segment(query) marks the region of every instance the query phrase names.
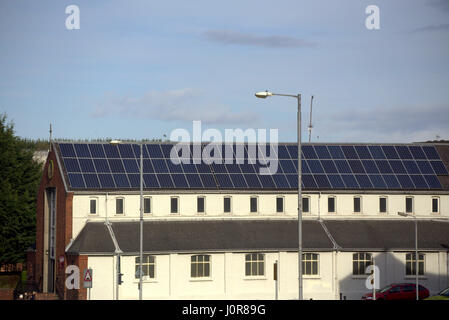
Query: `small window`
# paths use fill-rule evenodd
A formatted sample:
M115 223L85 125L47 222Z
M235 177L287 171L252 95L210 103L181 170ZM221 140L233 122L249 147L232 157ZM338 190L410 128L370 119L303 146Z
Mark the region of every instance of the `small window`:
M230 213L231 211L231 197L224 197L224 212L226 213Z
M171 211L169 212L174 213L178 213L178 198L176 197L172 197L171 200Z
M116 198L116 214L123 214L124 212L124 198Z
M302 212L306 213L310 213L310 198L308 197L303 197L302 200Z
M413 197L406 197L406 212L408 213L412 213L413 211Z
M194 278L206 277L210 277L210 268L211 270L210 261L210 255L195 255L191 257L191 277Z
M379 200L379 212L382 213L386 213L387 211L387 198L385 197L380 197Z
M406 274L407 276L416 275L416 259L415 261L416 254L414 253L409 253L407 254L406 255ZM424 262L425 262L424 258L424 254L418 254L419 259L418 260L418 275L424 275Z
M144 213L147 214L151 213L151 198L149 197L147 197L143 199Z
M284 198L282 197L277 197L276 200L276 211L277 213L281 213L284 212Z
M264 270L265 264L265 255L260 253L253 253L251 254L246 254L245 257L245 275L248 276L264 276L265 274Z
M361 211L361 197L354 197L354 213L360 213Z
M154 279L155 277L155 268L156 260L155 256L149 255L145 255L144 254L142 263L143 277ZM135 260L135 277L136 279L140 278L139 270L140 268L140 257L136 257Z
M319 255L314 253L303 253L302 268L302 274L305 275L318 275L318 259Z
M435 197L433 198L432 199L432 213L439 213L439 198Z
M258 210L258 198L256 197L251 197L250 200L250 212L253 213L257 212Z
M328 197L328 212L331 213L335 213L335 197Z
M97 214L97 199L90 199L90 214Z
M363 275L367 274L365 272L367 267L372 264L372 255L369 253L354 253L353 256L353 275Z
M203 197L197 197L197 212L200 213L204 213L205 211L205 198Z

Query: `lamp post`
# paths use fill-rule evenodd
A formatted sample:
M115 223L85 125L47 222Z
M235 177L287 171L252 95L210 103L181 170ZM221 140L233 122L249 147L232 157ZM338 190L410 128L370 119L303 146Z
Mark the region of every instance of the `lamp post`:
M418 284L419 272L419 268L418 259L419 261L418 254L418 229L417 220L416 216L407 213L399 212L398 211L398 215L405 217L411 217L414 219L415 225L415 262L416 290L416 300L419 300L419 288Z
M140 144L140 239L139 260L139 300L142 300L143 284L143 141L140 141L139 146ZM113 140L109 144L116 145L123 143L119 140Z
M302 165L301 160L301 94L294 95L271 93L273 92L264 91L266 92L258 92L254 95L258 98L262 98L264 99L270 96L281 96L292 97L297 99L297 134L298 156L298 267L299 279L298 277L299 285L299 294L298 296L299 300L303 300L302 262L302 187L301 182L302 178L301 176L302 172L301 165Z

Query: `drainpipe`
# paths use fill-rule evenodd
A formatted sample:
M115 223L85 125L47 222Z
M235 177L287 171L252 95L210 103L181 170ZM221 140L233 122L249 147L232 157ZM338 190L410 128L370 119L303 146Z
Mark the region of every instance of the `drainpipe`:
M106 219L105 217L106 223L109 223L108 216L108 193L106 193L105 200L105 211Z

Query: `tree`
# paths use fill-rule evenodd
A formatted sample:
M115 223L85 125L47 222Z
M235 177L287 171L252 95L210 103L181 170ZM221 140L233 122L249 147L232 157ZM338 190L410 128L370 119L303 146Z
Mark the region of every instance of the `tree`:
M39 185L41 174L41 165L33 160L34 145L14 135L13 123L7 123L7 116L4 114L0 116L0 264L23 262L25 257L25 251L35 240L36 197Z

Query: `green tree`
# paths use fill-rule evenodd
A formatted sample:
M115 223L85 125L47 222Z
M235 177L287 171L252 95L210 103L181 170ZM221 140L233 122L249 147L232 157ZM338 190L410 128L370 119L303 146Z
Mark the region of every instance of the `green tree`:
M36 197L41 175L41 165L33 160L34 144L20 138L14 135L13 123L7 123L7 118L4 114L0 116L0 264L9 263L23 262L25 257L25 251L35 240Z

